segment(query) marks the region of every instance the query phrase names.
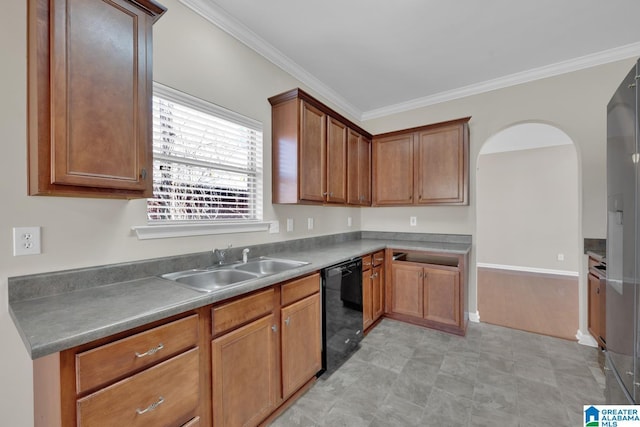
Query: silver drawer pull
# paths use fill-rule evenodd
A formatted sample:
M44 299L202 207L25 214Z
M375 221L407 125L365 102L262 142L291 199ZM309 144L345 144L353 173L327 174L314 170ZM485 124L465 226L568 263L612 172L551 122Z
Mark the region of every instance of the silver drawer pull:
M143 357L152 355L163 349L164 347L163 343L159 343L159 345L155 347L150 349L146 352L144 353L140 353L136 352L135 354L137 358L141 358Z
M156 408L164 402L164 399L161 395L158 400L159 401L157 401L153 403L143 410L139 409L140 408L136 409L136 414L141 415L147 412L155 410Z

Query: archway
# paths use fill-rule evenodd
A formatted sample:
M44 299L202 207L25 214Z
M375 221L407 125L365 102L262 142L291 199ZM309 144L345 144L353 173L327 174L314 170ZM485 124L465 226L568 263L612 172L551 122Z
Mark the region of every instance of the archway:
M579 273L582 257L579 244L580 228L578 166L576 149L570 137L557 127L542 123L521 123L509 127L490 137L480 151L477 164L477 276L478 313L481 321L543 334L574 339L579 328Z

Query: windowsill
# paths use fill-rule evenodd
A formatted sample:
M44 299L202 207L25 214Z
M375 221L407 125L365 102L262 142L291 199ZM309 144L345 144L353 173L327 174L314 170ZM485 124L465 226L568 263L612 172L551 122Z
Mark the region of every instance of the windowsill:
M270 222L257 221L255 222L233 223L223 223L215 224L211 223L201 224L163 224L143 226L133 226L132 229L136 233L139 240L167 238L195 236L221 234L252 232L259 232L269 230Z

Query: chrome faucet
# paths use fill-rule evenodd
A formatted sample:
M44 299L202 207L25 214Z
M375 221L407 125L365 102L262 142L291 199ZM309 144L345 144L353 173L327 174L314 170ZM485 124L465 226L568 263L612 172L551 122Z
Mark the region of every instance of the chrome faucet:
M242 261L243 263L247 263L248 259L248 254L250 251L249 247L242 250Z
M214 258L215 256L218 261L218 265L223 265L225 262L226 250L231 248L232 246L230 243L226 249L214 249L213 252Z

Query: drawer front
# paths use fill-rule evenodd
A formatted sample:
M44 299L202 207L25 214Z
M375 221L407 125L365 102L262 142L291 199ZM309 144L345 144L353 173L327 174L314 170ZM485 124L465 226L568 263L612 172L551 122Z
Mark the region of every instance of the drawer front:
M77 405L77 415L78 425L84 427L100 426L105 427L179 426L192 419L196 414L200 399L199 366L199 349L195 348L126 379L78 400Z
M385 255L384 254L384 249L373 254L372 258L372 262L373 266L379 266L383 264L384 262Z
M78 393L92 390L146 367L179 353L189 348L197 345L198 335L198 315L192 316L169 323L132 336L76 355L76 385Z
M281 293L282 307L304 298L317 292L320 290L320 276L317 272L316 274L292 281L281 286Z
M200 417L195 417L182 426L183 427L200 427Z
M369 270L372 266L372 255L367 255L362 257L362 270L364 271Z
M258 293L235 301L212 308L212 334L215 335L234 328L271 312L274 310L274 298L275 290L272 288Z

